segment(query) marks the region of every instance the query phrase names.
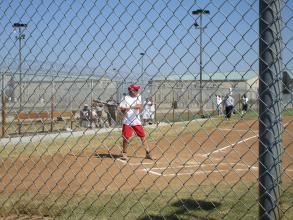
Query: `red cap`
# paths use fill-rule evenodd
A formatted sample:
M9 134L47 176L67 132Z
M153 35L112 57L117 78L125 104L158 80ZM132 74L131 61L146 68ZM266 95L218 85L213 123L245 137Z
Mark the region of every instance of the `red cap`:
M139 85L135 85L131 84L130 86L129 84L128 90L132 90L137 92L137 90L138 92L141 86Z

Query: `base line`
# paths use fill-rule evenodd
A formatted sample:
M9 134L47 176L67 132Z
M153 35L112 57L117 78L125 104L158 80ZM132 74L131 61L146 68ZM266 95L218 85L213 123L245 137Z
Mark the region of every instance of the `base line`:
M148 173L160 176L174 176L191 175L199 175L208 173L212 173L227 172L232 170L226 169L217 170L205 171L190 172L182 173L175 173L165 174L153 171L150 169L144 168L146 169L142 169L147 173ZM256 167L252 167L249 169L250 168L244 169L232 169L235 171L242 171L255 170L259 169Z
M233 144L231 144L222 148L219 149L206 154L203 154L203 156L208 156L215 153L222 151L228 148L234 147L236 145L244 142L257 137L259 136L257 135L250 137L237 142Z
M243 132L249 132L258 133L258 131L254 130L248 130L236 129L232 129L226 128L228 129L222 128L217 128L218 130L223 131L228 131Z
M199 167L201 168L215 166L222 166L229 165L233 166L234 165L242 167L249 167L253 169L257 169L257 167L255 166L249 166L243 163L224 163L216 164L212 163L210 164L198 164L182 165L175 166L159 167L154 167L150 169L155 170L160 170L173 169L190 168L194 168Z

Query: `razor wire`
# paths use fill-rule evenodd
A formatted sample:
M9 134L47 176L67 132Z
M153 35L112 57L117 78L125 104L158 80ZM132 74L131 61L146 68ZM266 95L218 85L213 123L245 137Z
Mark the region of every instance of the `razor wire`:
M0 186L0 217L7 219L13 218L111 219L293 219L292 190L292 170L293 68L292 51L293 45L292 2L263 0L257 1L152 1L63 1L31 2L20 0L16 1L0 1L0 16L2 25L0 54L1 91ZM139 117L147 139L141 142L135 135L127 139L127 161L123 157L125 140L122 136L123 106L130 93L128 88L132 84L140 86L141 107ZM146 145L150 147L151 161L145 158Z

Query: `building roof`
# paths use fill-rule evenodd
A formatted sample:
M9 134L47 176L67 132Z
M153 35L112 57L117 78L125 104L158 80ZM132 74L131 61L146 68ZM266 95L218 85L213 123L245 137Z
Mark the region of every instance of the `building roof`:
M207 73L203 73L202 76L202 80L209 81L245 81L256 76L257 76L257 72L253 71L241 72L232 71L234 72L227 72ZM154 81L169 80L173 81L174 80L180 80L187 81L196 80L200 80L200 75L198 74L196 75L189 73L182 75L175 75L161 76L163 75L153 77L152 80Z
M230 72L225 72L207 73L203 73L202 78L202 80L207 81L246 81L252 79L257 79L259 75L258 71L254 71L250 70L251 71L242 72L238 72L234 71ZM150 80L155 81L161 81L165 80L174 81L181 80L183 81L200 80L200 76L199 74L195 75L190 73L185 73L187 74L181 75L173 74L165 76L163 75L159 75L155 76ZM285 70L289 75L292 80L293 78L293 69L291 70Z
M56 75L50 74L37 74L23 73L21 77L23 83L24 82L52 82L50 81L59 82L74 82L95 80L104 81L110 81L110 79L104 76L103 77L92 75L70 75L60 74ZM17 73L5 72L5 75L11 75L13 74L15 82L20 80L20 75Z

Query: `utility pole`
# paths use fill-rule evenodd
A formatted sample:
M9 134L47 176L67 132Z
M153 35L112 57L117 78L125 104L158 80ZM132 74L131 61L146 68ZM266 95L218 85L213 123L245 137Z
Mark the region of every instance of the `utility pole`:
M25 39L25 34L23 34L22 29L27 27L27 24L21 23L14 23L13 26L14 30L18 29L18 36L16 36L16 38L19 42L19 94L19 112L23 111L22 110L22 40Z
M200 110L199 114L203 117L203 101L202 86L202 82L203 66L202 57L203 53L202 40L203 30L207 27L202 25L202 15L209 14L210 14L209 10L197 9L199 10L192 11L192 14L195 15L199 15L200 22L199 25L196 21L194 24L195 28L200 30Z

